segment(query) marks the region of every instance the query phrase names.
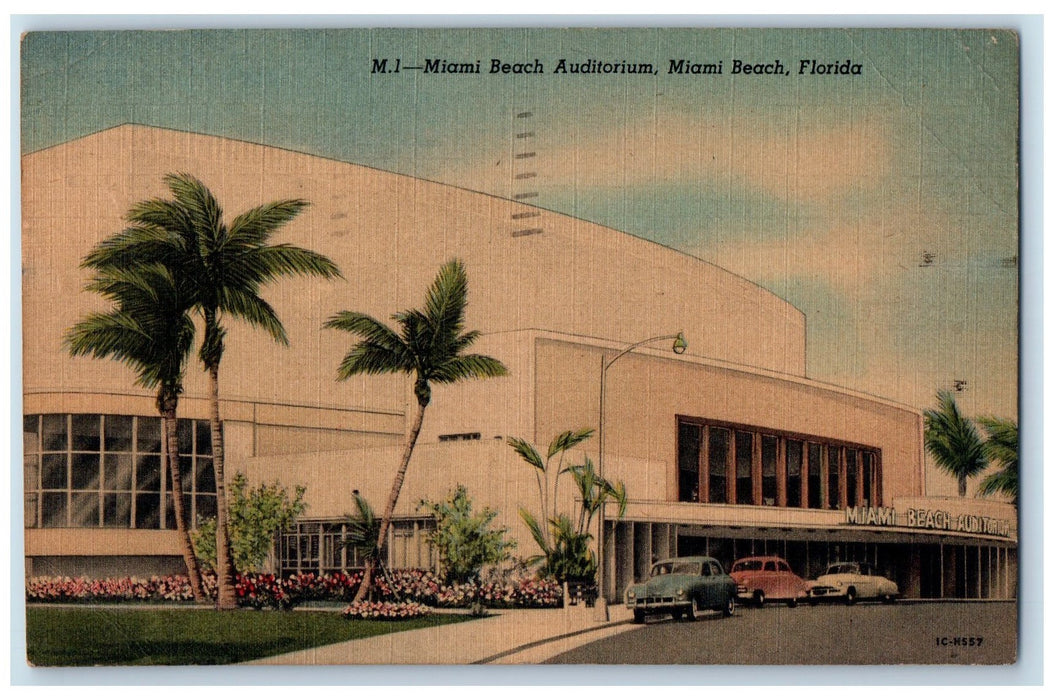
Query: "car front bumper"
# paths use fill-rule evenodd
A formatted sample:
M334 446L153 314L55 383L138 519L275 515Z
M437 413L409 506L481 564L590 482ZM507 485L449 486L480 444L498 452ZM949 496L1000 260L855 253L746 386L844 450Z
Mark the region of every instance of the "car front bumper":
M824 599L841 598L845 596L847 591L846 587L824 586L815 586L807 590L807 597L813 600Z
M666 611L680 609L690 607L690 602L687 598L682 599L674 596L648 596L639 598L627 599L626 603L626 607L631 610L656 611Z

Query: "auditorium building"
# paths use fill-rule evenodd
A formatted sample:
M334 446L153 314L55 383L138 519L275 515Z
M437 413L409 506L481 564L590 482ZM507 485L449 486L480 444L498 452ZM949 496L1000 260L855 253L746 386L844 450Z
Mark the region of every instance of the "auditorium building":
M285 347L237 322L230 322L219 387L228 474L307 487L308 510L294 530L279 536L277 565L284 573L352 568L360 562L338 545L355 489L382 508L416 402L405 376L360 377L337 383L336 368L353 338L321 327L325 319L343 308L382 318L420 304L442 262L463 259L469 278L468 327L483 332L474 349L502 360L509 376L435 388L404 487L386 553L393 567L431 567L436 563L424 536L435 525L417 505L465 485L475 504L496 508L524 558L536 552L516 508L539 509L534 472L505 443L513 435L543 447L560 431L600 425L602 367L639 340L685 335L688 351L676 355L667 339L642 345L607 366L603 382L604 476L625 482L630 502L621 520L609 508L604 526L605 590L613 601L658 558L709 552L727 566L740 555L782 554L800 576L815 577L833 560L870 560L912 598L1014 598L1017 585L1017 510L1000 501L935 497L928 494L920 410L806 377L806 318L794 306L751 282L689 255L606 227L511 200L334 160L225 138L126 124L22 157L25 573L106 576L182 571L170 503L161 474L160 427L152 393L135 386L133 372L115 362L70 357L61 344L65 330L104 303L83 289L87 276L78 263L94 245L123 227L123 214L138 200L167 195L161 178L172 171L195 174L216 194L229 216L269 200L300 197L312 204L276 237L329 255L342 269L344 280L285 279L264 290L291 338ZM216 514L205 375L196 363L189 368L180 405L179 450L189 511L194 521ZM600 457L595 436L575 456ZM569 483L561 491L566 511L574 505Z

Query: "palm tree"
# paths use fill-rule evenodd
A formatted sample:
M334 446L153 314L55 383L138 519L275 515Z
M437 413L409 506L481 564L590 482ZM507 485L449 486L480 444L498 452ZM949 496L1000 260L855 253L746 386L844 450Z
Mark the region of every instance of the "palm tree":
M345 331L361 338L344 357L338 368L338 380L345 380L356 374L406 373L414 378L414 392L418 405L382 517L378 537L378 549L383 547L412 453L422 426L425 411L431 400L431 383L453 383L466 379L504 376L508 371L500 361L485 355L463 353L479 338L479 331L463 331L468 287L464 265L456 258L443 265L429 290L424 310L413 309L394 314L392 318L399 326L399 333L369 316L358 312L340 311L325 322L325 327ZM368 563L355 602L361 601L368 593L372 582L374 564Z
M959 498L966 497L966 480L982 472L988 465L984 444L973 422L961 414L950 392L943 390L937 394L938 408L924 410L925 436L925 445L939 467L957 479Z
M171 272L162 266L149 264L122 268L106 268L98 271L85 289L101 294L115 306L107 313L92 313L72 327L65 336L65 343L71 355L114 359L129 365L137 374L136 384L157 391L156 405L160 414L165 442L164 454L165 466L171 476L171 489L177 532L193 595L198 602L205 600L199 565L192 546L184 511L182 477L179 465L176 433L177 411L186 362L193 344L194 328L186 300Z
M357 512L354 516L346 514L346 536L341 543L343 547L357 550L368 570L374 567L380 558L379 539L380 524L367 500L355 490L353 496ZM365 578L360 584L359 591L365 583ZM360 599L356 594L355 601Z
M983 417L978 420L988 436L984 445L986 456L990 462L999 465L999 469L983 479L978 489L978 494L984 496L1000 494L1011 498L1014 505L1018 504L1019 491L1018 486L1018 427L1016 422L1010 420L990 417Z
M338 267L325 256L296 246L268 243L275 231L298 215L309 203L299 199L270 202L238 215L228 224L223 221L223 211L213 194L199 179L187 174L168 174L164 179L174 199L155 198L134 205L127 217L135 225L97 247L85 262L92 266L121 265L130 260L151 261L165 265L186 282L194 310L203 318L204 334L198 355L208 375L208 391L213 460L217 489L217 608L230 609L237 606L233 583L234 567L231 553L224 465L224 449L219 408L219 369L224 350L226 330L222 322L225 314L268 331L276 342L288 344L285 330L274 309L260 295L260 287L282 276L310 274L325 278L341 277Z

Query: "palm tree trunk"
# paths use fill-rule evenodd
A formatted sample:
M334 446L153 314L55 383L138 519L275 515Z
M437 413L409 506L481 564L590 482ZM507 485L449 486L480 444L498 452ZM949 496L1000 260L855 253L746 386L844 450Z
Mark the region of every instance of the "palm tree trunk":
M408 465L422 426L425 409L429 402L418 399L418 410L406 442L400 465L393 482L392 487L380 525L377 543L378 552L383 551L392 517L405 477ZM368 595L372 582L372 578L375 562L368 560L362 583L352 603L360 602Z
M208 367L208 389L209 393L211 437L217 496L216 541L217 609L224 610L237 608L237 601L234 585L234 564L232 558L229 531L229 513L226 490L222 430L219 411L218 366L213 364Z
M173 501L173 509L180 546L195 601L202 602L206 599L202 587L201 571L193 547L186 521L183 500L182 476L178 460L178 447L176 410L175 401L159 399L159 403L164 402L161 413L162 424L165 437L165 454L171 481L171 489Z
M958 494L960 498L966 498L967 489L966 476L958 476Z

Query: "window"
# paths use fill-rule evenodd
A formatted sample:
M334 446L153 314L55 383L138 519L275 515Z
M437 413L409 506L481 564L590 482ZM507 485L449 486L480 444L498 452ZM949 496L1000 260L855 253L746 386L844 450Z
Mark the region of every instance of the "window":
M849 448L845 450L846 458L846 492L847 496L846 507L854 507L858 505L857 497L858 475L857 450Z
M839 482L841 449L835 446L827 446L828 479L827 486L827 507L831 509L835 509L839 508L840 498Z
M789 439L786 443L787 474L786 479L786 505L790 507L797 507L803 505L801 500L802 486L803 445L801 441Z
M819 509L837 509L850 505L878 505L880 500L880 452L871 448L801 435L783 434L772 430L690 418L680 418L677 425L678 500L685 502L727 503Z
M736 504L753 504L752 478L754 433L742 431L736 430L735 446L736 460Z
M679 502L695 502L699 500L699 459L701 426L687 423L681 423L679 427L678 444L679 492Z
M170 485L162 473L160 418L93 414L24 415L25 527L65 528L92 528L96 527L170 529L175 527ZM177 424L181 452L180 463L184 478L184 498L188 520L215 516L215 478L212 472L210 431L208 421L184 419Z
M709 503L728 503L728 486L727 479L730 442L730 430L713 427L708 430L709 436Z
M763 435L761 444L762 452L761 456L762 476L762 504L769 506L777 505L777 476L778 442L777 437L770 435Z

